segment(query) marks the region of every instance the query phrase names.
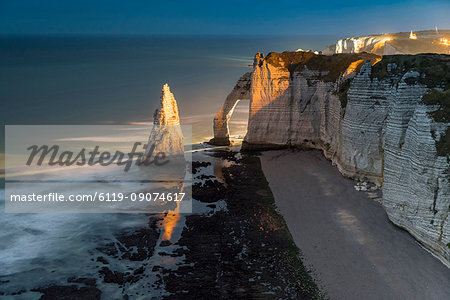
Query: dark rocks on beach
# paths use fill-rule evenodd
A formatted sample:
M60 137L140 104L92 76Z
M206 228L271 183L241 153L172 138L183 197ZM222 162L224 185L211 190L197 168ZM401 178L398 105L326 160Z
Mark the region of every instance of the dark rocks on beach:
M103 276L103 281L106 283L113 283L122 286L126 283L133 283L139 281L142 277L143 272L144 274L145 269L142 267L137 269L131 274L128 272L124 273L116 271L112 271L108 268L103 266L99 272L99 274Z
M143 261L151 256L155 247L160 234L159 230L155 225L160 219L159 217L153 216L150 218L148 227L139 229L133 232L128 232L120 234L116 237L117 241L108 243L96 249L107 255L107 256L118 257L119 253L117 249L120 249L120 259L125 259L133 261ZM129 249L136 249L136 251L129 251Z
M97 249L108 255L112 253L116 258L118 255L118 251L113 251L113 249L120 249L120 260L137 261L144 261L152 256L161 231L156 224L161 221L161 215L154 215L149 217L148 227L139 229L133 232L128 232L117 235L117 242L108 243L104 246ZM135 283L141 279L145 270L146 262L140 268L135 269L128 267L128 269L133 270L133 273L127 272L122 272L105 267L102 267L99 271L99 273L105 283L113 283L122 286L126 283ZM96 259L102 262L106 261L106 259L100 257Z
M206 154L213 157L224 159L229 161L233 161L235 162L237 160L236 155L239 152L223 149L216 149L208 151L207 150Z
M162 247L166 247L172 245L172 244L171 242L167 240L162 240L164 241L161 241L159 246Z
M187 294L191 297L207 298L213 296L224 298L264 298L268 297L306 299L321 297L317 287L302 263L298 250L293 242L283 218L277 213L273 197L260 167L259 158L246 154L238 161L233 153L221 151L215 157L226 157L231 161L240 162L222 169L227 187L218 182L209 180L204 185L196 184L193 189L193 197L200 201L209 203L221 199L225 199L227 210L216 211L213 215L190 215L186 217L185 228L180 239L178 252L185 256L185 266L181 266L176 270L163 273L163 280L166 284L166 290L172 294L167 299L185 299Z
M105 244L100 247L97 247L96 249L101 252L109 256L116 256L118 253L117 248L116 250L115 244L114 242L110 242Z
M104 264L109 264L109 263L104 257L98 256L100 257L97 257L96 261L99 262L103 263Z
M118 237L117 240L128 248L135 247L137 248L137 253L126 252L122 256L122 258L127 259L134 261L141 261L149 257L152 253L157 241L159 236L159 232L150 228L143 228L132 234L125 234Z
M164 269L163 267L159 266L153 266L152 271L153 273L154 271L154 273Z
M139 275L144 273L145 269L144 267L141 267L139 268L135 270L134 269L133 275Z
M192 191L195 196L193 197L196 199L203 202L209 202L207 203L215 202L224 198L227 191L225 187L222 184L215 180L206 180L205 183L195 183L192 187Z
M212 213L186 215L184 228L180 239L175 243L165 240L159 242L161 222L165 215L149 215L148 227L116 235L115 240L106 242L96 248L104 255L93 257L92 262L97 264L99 279L70 277L67 281L78 285L44 287L36 291L44 294L42 299L99 299L102 293L96 286L96 280L101 280L108 284L117 286L122 292L124 299L134 296L128 288L136 284L154 291L164 290L169 293L168 299L209 298L213 297L226 298L280 298L311 299L320 298L320 293L301 261L298 250L293 242L284 220L277 212L273 197L260 167L259 158L248 154L242 154L242 158L237 158L236 152L218 150L207 154L234 163L222 169L225 185L208 177L203 184L196 182L193 186L193 196L196 200L207 203ZM153 256L157 242L162 249L155 254L162 258L183 257L178 263L178 268L167 268L162 265L147 265L149 260ZM203 162L195 162L192 169L196 172L211 164ZM216 209L218 200L225 201L226 209ZM118 260L122 262L122 266L111 263Z
M215 176L209 175L201 175L195 178L198 178L196 179L202 180L207 179L211 179L215 178Z
M209 162L193 161L192 164L192 174L195 174L200 170L198 169L206 167L212 164Z
M81 287L74 285L66 286L62 286L56 285L51 287L36 289L32 291L43 293L39 300L93 300L100 299L101 295L101 291L95 287Z
M71 277L66 281L69 283L81 283L86 285L87 286L96 286L96 279L94 278L81 278Z
M110 269L106 267L102 267L99 273L104 276L103 277L104 282L109 283L115 283L121 285L124 283L124 274L120 272L115 271L111 271Z

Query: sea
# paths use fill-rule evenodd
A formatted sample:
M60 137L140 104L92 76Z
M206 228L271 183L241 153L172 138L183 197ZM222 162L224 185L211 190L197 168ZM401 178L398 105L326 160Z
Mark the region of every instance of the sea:
M303 49L321 50L342 37L324 35L320 36L300 35L296 36L27 36L0 36L0 90L2 125L86 125L130 124L152 121L154 111L158 106L163 84L168 83L178 103L182 125L192 125L193 143L205 142L212 137L213 118L241 75L251 70L254 54ZM63 284L69 275L95 272L89 269L89 253L102 241L114 238L114 234L122 230L144 226L149 218L141 214L6 214L4 208L4 178L2 178L0 197L0 291L7 294L20 290L26 290L19 298L27 299L37 297L29 289L52 284ZM242 138L246 132L248 113L248 101L242 101L237 107L230 123L230 135ZM4 175L4 129L1 135L0 158Z

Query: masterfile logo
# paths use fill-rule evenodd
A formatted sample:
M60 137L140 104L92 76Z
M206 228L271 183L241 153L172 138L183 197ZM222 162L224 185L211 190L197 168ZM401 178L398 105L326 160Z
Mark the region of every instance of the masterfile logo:
M138 166L148 166L154 164L154 166L161 166L165 165L169 162L164 152L159 152L153 155L156 145L158 141L154 141L150 146L145 143L142 147L142 151L138 152L138 147L143 143L137 142L134 143L130 152L126 154L120 151L116 150L114 154L108 151L100 151L100 146L97 145L90 151L83 148L77 154L72 151L60 151L60 148L57 144L50 147L46 145L39 146L34 144L26 149L30 151L30 155L26 163L28 166L32 165L35 160L36 165L41 166L46 158L49 166L57 165L62 166L70 166L74 165L81 166L87 165L94 166L97 164L101 166L107 166L115 163L118 165L125 165L125 172L129 171L133 163Z
M6 127L5 144L5 210L9 213L45 213L49 212L86 213L156 213L176 210L180 212L191 212L191 174L189 166L191 162L191 126L114 125L42 126L15 125Z

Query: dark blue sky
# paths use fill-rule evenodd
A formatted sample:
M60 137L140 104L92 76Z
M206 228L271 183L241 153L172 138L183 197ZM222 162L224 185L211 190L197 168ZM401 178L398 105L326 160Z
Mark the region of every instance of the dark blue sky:
M393 32L426 29L432 29L436 25L440 28L450 28L450 1L421 1L347 1L311 0L305 1L265 0L251 1L239 0L206 1L184 0L162 1L136 0L0 0L0 34L240 34L275 35L328 34L359 35L372 33Z

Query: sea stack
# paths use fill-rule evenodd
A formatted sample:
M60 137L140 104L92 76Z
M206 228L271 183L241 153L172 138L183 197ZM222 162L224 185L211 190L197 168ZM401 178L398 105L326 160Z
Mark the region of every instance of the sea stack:
M149 137L147 154L153 148L149 146L154 145L153 153L163 152L166 156L183 155L184 151L184 139L181 127L177 103L167 83L163 85L161 97L160 106L154 113L154 125Z
M180 125L179 113L177 103L172 92L171 92L168 84L167 83L163 85L161 97L160 108L156 109L154 113L154 125Z

